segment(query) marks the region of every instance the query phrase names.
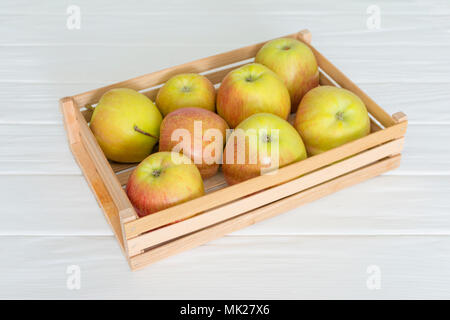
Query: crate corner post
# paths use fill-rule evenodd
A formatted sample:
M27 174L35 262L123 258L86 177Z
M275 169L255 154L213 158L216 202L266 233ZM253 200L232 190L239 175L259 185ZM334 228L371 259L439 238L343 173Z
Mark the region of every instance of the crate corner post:
M312 33L307 29L303 29L297 33L297 38L302 41L308 44L311 44L312 38Z

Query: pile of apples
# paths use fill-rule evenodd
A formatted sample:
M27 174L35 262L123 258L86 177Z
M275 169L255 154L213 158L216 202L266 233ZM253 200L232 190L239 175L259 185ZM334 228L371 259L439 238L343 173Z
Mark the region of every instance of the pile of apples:
M108 160L124 163L140 162L129 178L126 191L138 214L144 216L203 195L204 189L203 180L215 175L221 164L226 183L232 185L315 155L366 135L370 132L370 123L367 109L359 97L345 89L329 86L319 86L319 70L314 54L306 44L291 38L281 38L266 43L256 55L255 62L240 67L229 72L222 81L217 93L213 85L205 76L197 74L180 74L170 78L159 90L154 104L145 94L126 88L111 89L103 95L95 109L89 126ZM295 119L292 126L288 121L288 117L296 112ZM157 145L159 150L154 152Z

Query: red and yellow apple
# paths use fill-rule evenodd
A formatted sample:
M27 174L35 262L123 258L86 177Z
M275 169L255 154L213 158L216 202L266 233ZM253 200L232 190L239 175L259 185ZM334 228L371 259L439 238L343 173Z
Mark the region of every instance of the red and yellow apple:
M299 106L296 116L294 126L300 134L304 142L309 155L315 155L354 140L368 135L370 131L370 121L367 110L362 100L353 93L345 89L329 86L320 86L309 91L303 98Z
M151 100L144 95L134 90L125 88L118 88L107 91L101 98L93 113L90 124L90 128L92 131L105 155L109 159L118 162L128 163L139 162L148 156L159 139L159 130L162 119L160 112Z
M284 82L289 92L291 101L292 112L295 112L303 96L310 90L319 85L319 72L317 63L314 55L311 49L305 44L295 39L289 38L279 38L271 41L265 44L258 52L255 58L255 62L263 64L276 73Z
M222 170L227 183L231 185L238 183L285 166L292 163L306 158L307 154L302 139L294 127L285 120L275 115L268 113L259 113L251 116L239 124L228 138L224 152Z
M169 79L159 90L156 99L156 104L157 106L164 116L177 109L191 107L206 109L215 112L215 89L212 83L205 76L192 73L188 74L179 74Z
M127 184L126 191L129 198L136 210L139 216L145 216L170 207L204 195L204 190L203 181L197 168L188 157L178 153L170 152L158 152L149 156L137 166L131 175Z
M235 128L238 124L250 116L257 113L271 113L277 115L283 119L287 119L291 108L289 93L286 87L280 78L272 71L266 67L260 64L252 63L236 69L227 74L223 80L218 90L217 97L217 112L221 117L225 119L231 128Z
M203 179L208 178L216 174L222 159L223 148L226 140L226 131L229 127L225 121L215 113L204 109L196 108L182 108L169 113L164 119L160 128L160 136L159 151L180 151L191 159L198 168ZM176 150L177 146L183 150Z

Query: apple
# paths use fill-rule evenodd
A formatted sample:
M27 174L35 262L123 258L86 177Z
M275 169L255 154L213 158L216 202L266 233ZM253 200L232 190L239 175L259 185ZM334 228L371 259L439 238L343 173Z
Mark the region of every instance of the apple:
M222 169L226 182L230 185L249 179L285 166L294 162L305 159L307 155L302 139L294 127L285 120L275 115L268 113L259 113L249 117L238 125L227 141L223 156L223 162Z
M201 108L215 112L215 88L208 78L202 75L191 73L187 74L179 74L169 79L161 88L158 92L156 99L156 104L164 116L177 109L189 107Z
M162 121L162 117L158 109L150 99L144 95L134 90L126 88L117 88L110 90L103 94L98 104L95 108L90 123L90 127L106 157L110 160L118 162L127 163L139 162L148 156L159 139L159 129Z
M172 152L158 152L149 156L139 164L130 176L126 188L127 195L140 217L145 216L170 207L204 195L204 190L203 181L197 168L188 157L178 153Z
M276 73L284 82L289 92L291 100L291 112L295 112L304 94L313 88L319 86L319 71L317 62L311 49L304 43L291 38L280 38L268 42L259 50L255 58L255 62L263 64Z
M314 155L336 147L351 141L365 136L370 133L370 121L366 107L360 98L356 95L348 90L331 86L320 86L309 91L303 98L299 106L294 123L295 127L302 137L309 155Z
M257 113L272 113L286 120L289 115L291 107L289 93L286 87L280 78L272 71L266 67L260 64L252 63L236 69L227 74L223 80L218 90L217 97L217 112L221 117L225 119L231 128L235 128L238 124L250 116Z
M226 138L226 130L229 128L226 122L217 114L208 110L197 108L182 108L169 113L164 119L160 128L160 136L159 151L171 151L179 145L182 149L177 151L181 151L195 163L203 179L209 178L217 173L222 158L222 154ZM182 141L179 143L180 137Z

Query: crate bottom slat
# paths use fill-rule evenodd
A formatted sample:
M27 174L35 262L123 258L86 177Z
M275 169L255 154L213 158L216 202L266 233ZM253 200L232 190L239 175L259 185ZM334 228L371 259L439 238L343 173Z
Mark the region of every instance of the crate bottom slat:
M209 227L158 246L136 256L129 258L129 263L132 270L138 270L150 264L173 255L201 245L230 233L277 215L345 188L364 181L396 168L400 165L401 154L392 156L388 157L375 163L353 171L349 173L298 193L251 211Z
M263 191L236 200L230 203L217 207L193 217L177 223L169 225L159 229L148 232L137 237L128 239L127 243L130 257L139 254L146 249L177 238L181 236L207 227L228 219L250 211L279 200L340 176L352 171L370 164L391 155L400 153L403 147L404 138L400 138L360 153L352 157L337 162L330 166L325 167L304 175L298 177L290 181Z

